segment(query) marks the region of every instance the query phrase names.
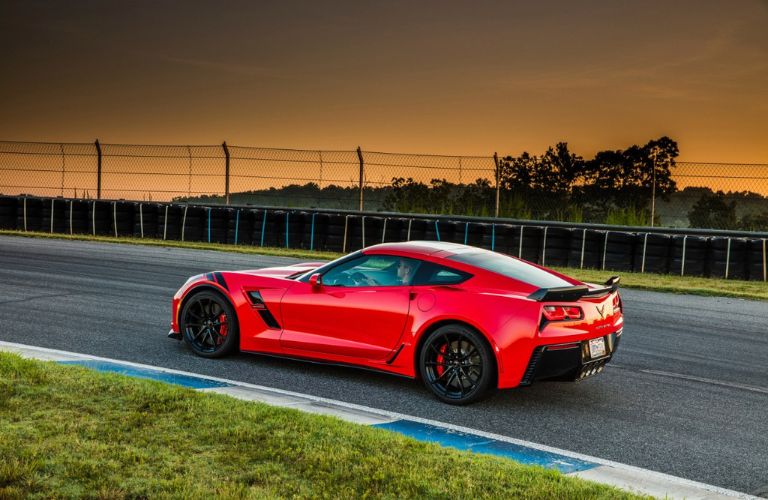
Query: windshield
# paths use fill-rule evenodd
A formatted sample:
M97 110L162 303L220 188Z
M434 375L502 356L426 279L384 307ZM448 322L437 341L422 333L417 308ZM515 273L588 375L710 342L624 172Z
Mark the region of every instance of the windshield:
M448 259L467 264L528 283L539 288L547 288L571 286L574 285L544 270L538 268L526 262L498 253L479 250L474 252L461 253L447 257Z
M344 256L325 264L322 266L315 269L309 271L301 275L297 279L298 281L307 282L312 274L317 274L315 273L324 274L329 270L337 266L349 261L356 259L362 255L362 250L357 251L352 253Z

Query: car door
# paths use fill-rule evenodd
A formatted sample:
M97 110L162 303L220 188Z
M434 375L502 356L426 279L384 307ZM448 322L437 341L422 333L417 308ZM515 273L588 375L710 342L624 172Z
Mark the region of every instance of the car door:
M314 286L308 282L299 281L286 292L281 301L281 309L284 327L281 337L281 348L287 353L324 353L373 360L385 360L396 349L408 318L410 299L410 287L398 274L401 257L385 255L362 255L357 258L340 264L321 275L321 286ZM405 259L413 266L417 262L412 259Z

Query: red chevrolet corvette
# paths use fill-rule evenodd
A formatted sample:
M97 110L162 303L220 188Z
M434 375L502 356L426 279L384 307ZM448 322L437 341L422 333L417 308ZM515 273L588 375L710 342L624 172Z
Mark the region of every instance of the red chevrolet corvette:
M441 242L414 242L375 245L328 263L309 263L247 271L209 273L191 277L173 297L170 338L184 339L196 354L206 357L218 357L236 350L360 366L421 379L440 400L454 404L467 404L478 400L498 388L525 386L542 379L577 380L600 372L615 352L622 334L623 316L617 276L601 286L587 284L516 258L464 245Z

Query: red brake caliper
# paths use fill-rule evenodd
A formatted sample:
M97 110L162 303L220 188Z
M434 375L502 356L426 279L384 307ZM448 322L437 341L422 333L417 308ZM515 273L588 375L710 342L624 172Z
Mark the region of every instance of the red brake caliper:
M443 366L444 358L443 354L447 350L447 345L443 345L439 350L439 353L436 359L436 369L438 378L442 376L445 371L445 367Z
M226 323L227 318L225 313L221 313L218 319L220 323L219 332L219 343L222 343L224 341L223 337L226 337L228 332L228 326L227 321Z

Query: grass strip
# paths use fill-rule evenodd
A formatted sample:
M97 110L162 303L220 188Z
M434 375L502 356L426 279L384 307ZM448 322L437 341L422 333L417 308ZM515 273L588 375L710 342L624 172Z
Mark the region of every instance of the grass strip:
M0 353L0 498L57 497L147 498L161 497L208 498L212 496L239 498L308 497L341 498L379 497L398 498L637 498L629 493L538 467L523 465L506 459L450 449L418 441L383 430L345 422L338 419L254 403L155 382L26 359L14 354Z
M621 287L671 293L727 297L757 300L768 300L768 287L765 282L711 278L616 271L553 267L551 268L583 281L595 283L602 283L612 275L621 275ZM342 255L341 253L309 250L210 243L131 238L119 238L104 236L78 235L1 230L0 235L4 235L89 241L209 250L239 253L301 258L312 260L334 259Z

